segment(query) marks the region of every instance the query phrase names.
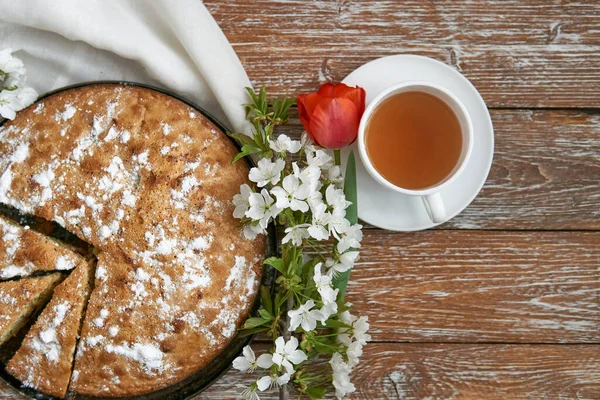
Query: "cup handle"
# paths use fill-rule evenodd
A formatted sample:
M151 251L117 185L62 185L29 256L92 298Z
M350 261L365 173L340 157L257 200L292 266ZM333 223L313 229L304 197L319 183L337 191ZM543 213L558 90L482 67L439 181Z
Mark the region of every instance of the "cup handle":
M433 194L424 196L422 198L423 203L430 219L435 223L440 223L445 221L446 217L446 210L440 195L439 192Z

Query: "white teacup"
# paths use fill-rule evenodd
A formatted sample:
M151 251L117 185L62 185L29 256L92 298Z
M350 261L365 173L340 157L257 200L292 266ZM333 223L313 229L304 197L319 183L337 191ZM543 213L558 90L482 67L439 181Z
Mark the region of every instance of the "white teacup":
M473 144L473 131L471 119L465 107L458 98L447 90L437 85L422 81L406 81L390 87L379 94L367 107L360 122L357 142L360 156L367 171L378 183L392 190L411 196L420 196L431 220L435 223L440 223L446 221L446 213L443 201L440 195L440 191L449 185L462 173L471 155ZM394 184L387 180L376 170L368 156L365 143L365 133L370 118L378 106L386 99L397 93L415 91L426 93L435 96L449 106L459 121L463 140L462 152L453 170L442 180L433 186L418 190L405 189Z

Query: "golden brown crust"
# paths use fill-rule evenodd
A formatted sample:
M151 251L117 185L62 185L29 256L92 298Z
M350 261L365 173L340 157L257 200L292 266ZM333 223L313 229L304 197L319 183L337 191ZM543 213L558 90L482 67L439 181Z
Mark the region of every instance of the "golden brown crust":
M62 277L60 273L54 273L41 277L24 278L16 281L0 282L0 345L9 339L21 329L28 321L30 316L43 307L50 296L54 288L58 283Z
M59 397L65 397L71 375L73 359L83 311L91 288L89 284L89 277L93 272L93 261L81 263L61 284L57 286L50 302L41 313L33 327L29 331L21 346L7 365L7 371L26 385L48 395Z
M39 233L23 227L15 223L6 217L0 216L0 279L6 279L18 276L27 276L36 271L70 270L83 261L83 257L54 240Z
M71 390L88 395L129 396L146 393L166 387L187 377L212 360L230 341L251 307L260 281L265 244L264 240L249 241L243 238L239 221L233 218L232 198L242 183L247 183L248 167L242 162L230 165L237 149L211 122L180 101L151 90L119 85L96 85L67 91L50 97L20 113L15 121L0 128L0 151L7 155L0 160L0 200L26 212L59 222L67 229L93 245L100 253L96 282L84 323ZM100 326L93 322L106 313L106 323Z

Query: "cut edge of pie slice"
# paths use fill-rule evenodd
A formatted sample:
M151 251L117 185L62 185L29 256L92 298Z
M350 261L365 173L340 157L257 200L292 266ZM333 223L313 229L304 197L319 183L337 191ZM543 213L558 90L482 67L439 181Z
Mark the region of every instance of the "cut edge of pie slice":
M50 271L71 270L84 261L84 257L73 251L70 246L50 237L22 226L4 216L0 215L0 280L28 276L35 272L42 271Z
M60 272L56 272L40 277L33 277L12 281L4 282L0 282L0 345L4 344L5 342L16 334L26 325L32 315L42 308L49 300L54 289L59 283L63 276Z
M78 340L82 321L93 284L95 260L81 262L72 273L61 284L57 286L51 299L27 334L19 349L8 363L6 370L12 375L21 381L24 386L32 388L45 394L61 398L65 396L71 378L74 355Z

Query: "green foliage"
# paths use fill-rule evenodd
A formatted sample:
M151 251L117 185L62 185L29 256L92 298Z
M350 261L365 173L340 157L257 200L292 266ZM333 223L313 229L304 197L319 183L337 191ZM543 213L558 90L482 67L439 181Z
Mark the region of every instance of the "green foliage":
M241 152L234 157L232 164L247 156L254 155L260 158L271 158L273 154L268 141L273 139L273 133L274 127L287 123L289 117L288 112L290 107L295 103L295 99L291 98L280 98L270 101L267 98L266 89L263 85L257 94L252 88L246 88L251 101L245 107L247 120L254 126L252 137L242 133L228 133L228 136L236 140L241 145Z
M319 399L324 397L327 392L327 389L322 387L309 387L304 390L304 393L311 397L313 399Z
M356 224L358 221L357 187L356 178L356 170L354 153L352 150L348 157L344 182L344 191L346 198L346 200L352 203L346 210L346 219L352 224ZM333 281L333 286L339 289L339 301L343 302L347 288L350 274L350 270L346 271L346 272L338 274Z
M339 289L337 304L324 303L320 290L334 290L314 275L316 265L332 259L334 263L340 260L335 241L321 241L303 236L294 243L290 241L281 245L280 255L267 258L264 262L265 267L275 269L278 273L274 290L264 285L260 289L261 307L256 315L248 318L242 328L241 337L263 332L275 339L289 332L286 320L288 312L311 300L315 303L313 310L328 310L326 322L318 321L316 329L305 331L302 325L295 327L293 334L300 340L300 347L307 355L310 362L322 355L329 357L335 353L346 354L347 346L337 340L340 330L350 332L353 327L339 320L339 314L350 308L343 302L350 272L339 274L333 279L333 287ZM235 162L248 155L258 159L278 157L285 158L285 151L275 155L268 144L273 137L275 127L287 122L289 108L294 104L294 100L285 98L269 101L264 86L257 93L247 87L250 101L246 106L246 117L253 127L252 137L238 132L228 134L240 144L241 150L231 162ZM317 373L312 372L314 365L308 362L301 364L291 378L300 392L314 398L322 398L331 385L332 373L331 367L327 365ZM352 152L347 163L344 186L344 193L348 201L353 204L346 209L346 217L352 225L357 223L357 205L355 160ZM305 226L312 224L312 211L300 212L287 207L279 213L275 222L282 227ZM336 184L328 180L335 178L320 177L322 183L318 195L325 198L327 187ZM281 175L281 179L292 172L292 165L289 161ZM308 165L301 149L298 164ZM248 218L242 218L243 224L254 224L259 223ZM280 366L272 366L271 373L283 372ZM330 203L327 212L333 211ZM339 163L339 151L335 159ZM315 279L320 283L318 288Z

